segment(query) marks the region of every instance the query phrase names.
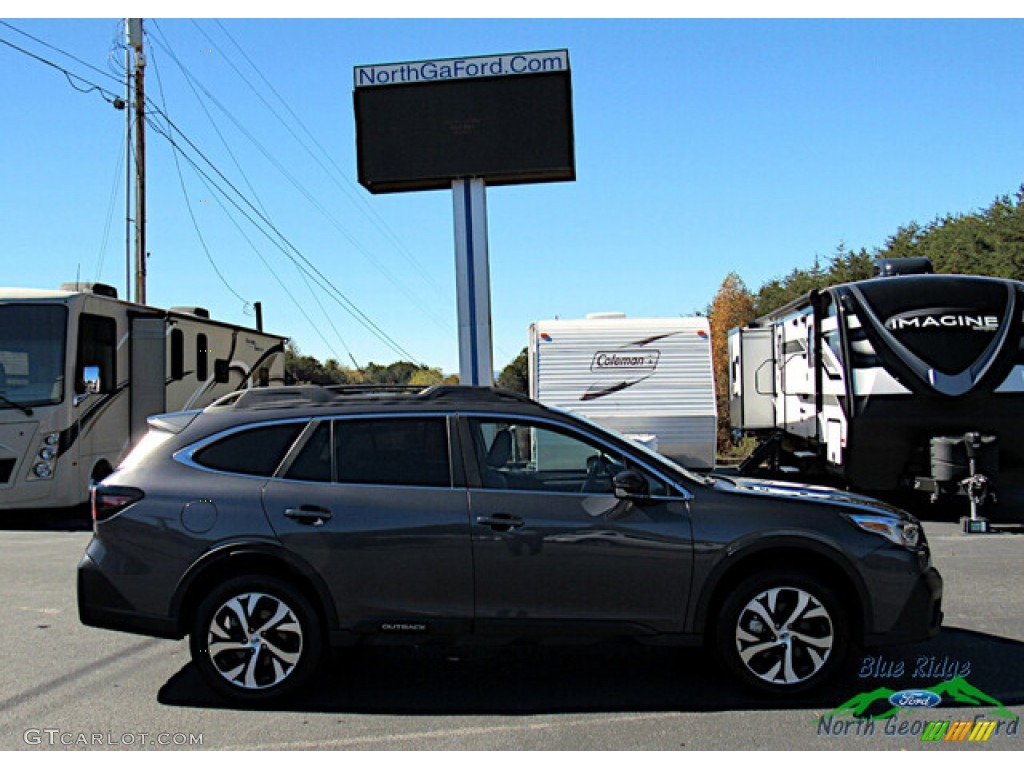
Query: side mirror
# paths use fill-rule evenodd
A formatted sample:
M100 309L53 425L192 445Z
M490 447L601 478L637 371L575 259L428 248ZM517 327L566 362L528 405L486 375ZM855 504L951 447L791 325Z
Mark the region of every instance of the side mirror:
M101 381L100 366L88 365L83 367L78 382L76 382L76 392L73 402L76 406L93 394L101 392Z
M618 499L629 500L641 500L649 497L649 487L646 478L640 473L634 470L624 470L614 475L613 482L614 494Z
M101 388L101 376L99 366L90 365L83 368L83 374L82 379L84 383L84 393L94 394L100 392Z

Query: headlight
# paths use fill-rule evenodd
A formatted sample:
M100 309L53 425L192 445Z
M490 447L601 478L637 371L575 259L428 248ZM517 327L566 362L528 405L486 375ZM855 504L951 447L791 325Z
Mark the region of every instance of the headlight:
M32 468L36 476L42 479L46 479L52 476L52 468L50 464L45 462L39 462Z
M858 527L865 531L882 536L895 544L910 548L918 546L921 540L921 529L919 523L892 519L887 517L871 515L848 515L847 518Z
M45 447L39 451L39 458L45 461L51 461L55 456L55 451L51 448Z

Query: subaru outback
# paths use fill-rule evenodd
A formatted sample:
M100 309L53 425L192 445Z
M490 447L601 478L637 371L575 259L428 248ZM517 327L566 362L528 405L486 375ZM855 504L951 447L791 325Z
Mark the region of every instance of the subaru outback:
M238 702L255 702L294 692L310 679L329 647L376 642L466 642L476 639L615 638L710 647L737 680L765 691L791 693L817 686L844 665L854 647L918 641L936 634L941 622L942 585L920 525L910 514L871 499L830 489L693 473L619 434L512 393L488 388L435 387L416 394L352 394L315 387L279 387L238 392L200 411L152 416L149 430L119 468L93 490L94 535L78 568L78 605L83 624L176 640L188 636L194 664L214 691Z

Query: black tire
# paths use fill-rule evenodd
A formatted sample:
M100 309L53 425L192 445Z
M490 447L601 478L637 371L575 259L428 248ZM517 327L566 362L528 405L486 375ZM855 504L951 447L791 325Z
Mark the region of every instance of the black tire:
M801 572L779 570L750 576L737 585L723 602L716 620L714 641L718 654L729 671L748 687L780 694L793 694L806 691L822 683L844 664L850 647L849 624L846 614L834 591L818 580Z
M320 663L323 645L321 623L315 609L300 591L287 582L274 577L254 575L235 577L214 588L200 603L194 616L190 637L191 658L210 687L220 695L239 702L256 703L272 700L293 693L306 683Z

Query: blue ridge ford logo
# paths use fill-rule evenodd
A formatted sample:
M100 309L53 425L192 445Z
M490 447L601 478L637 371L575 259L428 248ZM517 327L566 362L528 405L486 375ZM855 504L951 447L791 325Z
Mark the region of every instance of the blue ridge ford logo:
M934 692L926 690L906 690L893 693L888 699L889 703L895 706L910 708L931 708L935 707L942 701L942 697L938 694Z

